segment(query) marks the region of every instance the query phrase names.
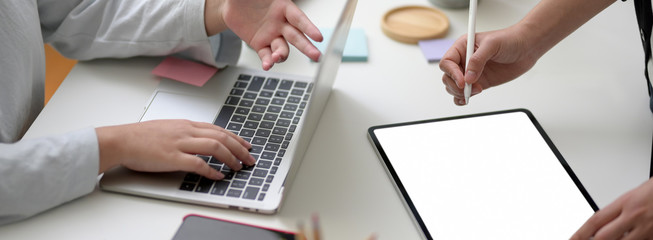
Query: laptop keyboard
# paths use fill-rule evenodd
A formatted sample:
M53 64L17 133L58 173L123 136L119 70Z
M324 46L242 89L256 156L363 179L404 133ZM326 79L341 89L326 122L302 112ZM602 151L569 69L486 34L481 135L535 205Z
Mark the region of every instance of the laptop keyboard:
M216 181L205 178L193 173L187 173L179 189L183 190L200 193L262 201L266 194L281 162L303 114L312 89L312 84L306 82L241 74L232 89L214 124L233 132L252 144L251 155L257 160L255 166L245 166L239 171L235 172L226 165L211 156L199 156L215 169L222 172L226 177L222 180Z

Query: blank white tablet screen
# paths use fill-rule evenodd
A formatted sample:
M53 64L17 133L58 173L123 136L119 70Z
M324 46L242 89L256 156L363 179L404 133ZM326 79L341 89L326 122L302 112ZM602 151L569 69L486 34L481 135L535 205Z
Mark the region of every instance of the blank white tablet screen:
M524 112L511 112L500 114L375 129L374 133L391 164L427 228L434 239L567 239L595 212L535 126Z

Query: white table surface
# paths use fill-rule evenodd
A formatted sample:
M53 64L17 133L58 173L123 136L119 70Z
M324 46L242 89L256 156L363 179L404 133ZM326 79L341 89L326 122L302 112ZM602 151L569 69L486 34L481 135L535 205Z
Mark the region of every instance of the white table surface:
M312 213L320 213L325 239L363 239L374 231L381 239L417 239L418 233L366 137L367 128L374 125L525 107L532 111L596 202L601 208L647 179L651 154L652 122L643 70L643 56L632 3L617 2L562 42L543 57L532 70L515 81L489 90L472 98L470 106L455 106L440 80L442 74L436 63L427 63L417 46L394 42L382 33L379 23L384 12L394 7L411 4L429 5L428 1L359 0L353 27L364 28L368 38L369 61L342 64L329 102L290 192L281 211L274 215L264 215L109 193L100 190L24 221L0 227L0 239L171 239L185 214L195 213L293 231L298 220L307 221ZM162 58L136 58L125 60L98 60L78 63L25 136L31 138L64 132L89 126L99 126L136 122L144 105L160 80L149 73ZM522 18L538 1L532 0L483 0L479 2L477 30L484 31L507 27ZM332 26L344 1L295 0L318 26ZM311 75L315 66L293 49L291 58L285 63L274 67L274 71ZM456 38L466 33L467 10L445 10L452 24L447 38ZM244 48L239 65L259 68L259 61L251 49Z

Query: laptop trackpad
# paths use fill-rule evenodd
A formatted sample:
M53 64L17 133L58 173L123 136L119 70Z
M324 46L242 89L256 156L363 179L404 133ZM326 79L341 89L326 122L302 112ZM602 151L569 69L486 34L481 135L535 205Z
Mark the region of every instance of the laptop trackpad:
M196 96L184 94L161 91L157 91L156 94L151 101L140 121L143 121L159 119L186 119L194 121L212 123L219 109L221 104L217 104L216 100L208 97L200 96Z

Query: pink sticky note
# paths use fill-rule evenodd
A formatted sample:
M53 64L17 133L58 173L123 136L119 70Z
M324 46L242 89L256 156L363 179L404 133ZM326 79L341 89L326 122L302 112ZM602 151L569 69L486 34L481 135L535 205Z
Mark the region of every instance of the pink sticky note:
M152 74L163 77L175 80L200 87L204 85L219 69L203 64L170 56L164 59L161 63L152 70Z
M435 62L440 61L443 56L446 52L453 44L455 40L453 39L435 39L433 40L427 40L419 41L418 43L424 55L428 62Z

